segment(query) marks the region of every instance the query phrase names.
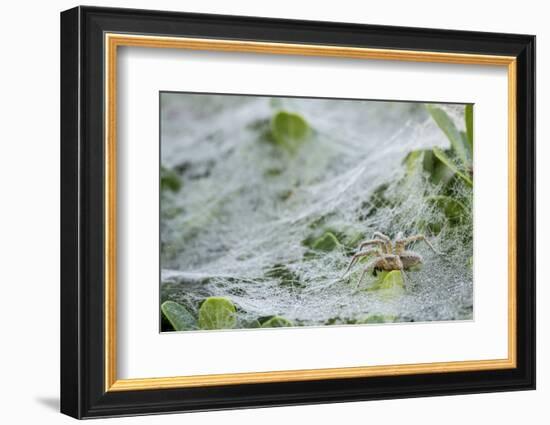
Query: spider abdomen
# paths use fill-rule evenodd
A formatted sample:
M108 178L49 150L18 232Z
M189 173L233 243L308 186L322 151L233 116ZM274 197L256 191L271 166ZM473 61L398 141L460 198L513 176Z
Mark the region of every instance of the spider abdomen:
M406 251L399 255L404 269L407 269L422 263L423 259L422 256L414 252L410 251Z

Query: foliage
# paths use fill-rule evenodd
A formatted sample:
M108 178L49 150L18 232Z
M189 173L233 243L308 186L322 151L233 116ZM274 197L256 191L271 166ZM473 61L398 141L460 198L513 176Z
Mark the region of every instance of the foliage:
M309 125L301 115L285 111L279 111L271 118L271 134L275 142L286 149L291 153L295 153L307 138L310 132Z
M473 152L473 106L472 104L468 104L465 108L465 116L466 136L466 140L467 140L470 151L471 152Z
M447 150L443 150L437 147L427 150L412 151L405 159L405 163L409 174L414 171L415 166L418 162L422 162L423 169L430 174L433 182L447 184L454 175L461 179L469 188L473 187L472 172L473 168L473 109L472 105L467 105L465 115L466 132L459 131L447 113L438 106L432 105L427 105L426 108L435 122L448 139L452 148Z
M441 211L443 211L450 224L459 224L463 222L465 218L468 213L466 206L458 199L450 196L438 195L433 195L425 198L430 202L437 206Z
M289 320L279 316L273 316L268 320L262 323L261 326L263 328L268 328L287 327L291 327L294 325Z
M454 163L453 159L450 158L444 151L437 147L434 147L432 151L436 157L440 161L454 173L464 181L468 186L472 187L473 183L472 179L464 172L460 171L459 167Z
M172 329L162 329L165 330L185 331L198 329L205 330L233 329L237 325L237 310L231 300L223 297L209 297L199 306L198 321L190 311L179 303L170 300L162 303L161 310L163 317L169 324ZM243 321L240 327L247 328L264 328L293 327L292 321L280 316L271 316L260 320L256 319L247 322Z
M276 264L265 273L266 278L278 279L281 285L288 286L303 286L300 280L300 276L296 273L292 271L289 267L283 264Z
M388 272L380 272L377 277L376 281L370 286L366 290L370 292L376 292L376 294L386 299L392 299L400 296L405 293L405 288L402 271L395 270Z
M396 317L392 315L370 314L372 315L370 315L363 319L358 321L357 323L364 324L373 324L392 323L394 322Z
M444 110L437 106L431 105L427 105L426 108L436 123L446 136L450 142L454 155L465 165L471 162L471 153L468 145L466 144L464 139L449 116Z
M161 306L161 310L164 316L176 331L183 331L195 329L197 328L197 321L189 311L183 306L173 301L165 301Z
M340 244L337 238L332 232L328 231L329 232L324 233L321 237L315 240L312 245L312 249L318 251L323 251L328 252L333 250L337 248Z
M204 301L199 310L198 322L201 329L209 330L218 329L231 329L235 327L237 321L236 314L236 310L234 304L229 299L221 297L209 297Z
M161 192L172 191L170 192L177 193L181 188L182 184L181 179L178 174L174 170L161 166L160 171L161 172L160 177L160 182Z
M438 193L426 194L426 201L441 212L441 216L444 220L433 219L425 224L426 229L437 235L445 226L455 226L462 225L471 220L471 208L473 192L473 105L466 105L464 115L464 124L467 131L460 131L446 111L439 106L427 104L426 109L434 121L449 140L450 148L445 150L437 147L409 152L404 161L407 179L412 179L416 174L418 168L428 175L431 182L439 187Z

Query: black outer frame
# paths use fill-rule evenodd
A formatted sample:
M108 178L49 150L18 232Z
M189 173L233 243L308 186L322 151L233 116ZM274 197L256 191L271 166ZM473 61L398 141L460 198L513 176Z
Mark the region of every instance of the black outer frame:
M83 418L285 405L290 405L535 389L535 36L366 25L124 9L85 7L80 6L61 13L61 412L77 418ZM196 388L115 392L104 392L104 381L104 135L104 51L103 34L111 32L343 46L516 56L517 63L517 368L506 370L442 373L297 382L252 384Z

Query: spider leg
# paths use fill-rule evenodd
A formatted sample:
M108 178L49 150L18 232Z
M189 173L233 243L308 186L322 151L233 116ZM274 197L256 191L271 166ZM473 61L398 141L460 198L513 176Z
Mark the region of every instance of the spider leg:
M342 278L349 272L352 267L359 259L359 258L367 256L372 254L376 254L380 255L380 251L377 249L373 248L366 251L361 252L357 253L353 256L351 261L346 270L342 276Z
M417 241L424 241L434 253L441 255L442 255L442 253L436 250L433 246L424 235L420 234L421 235L417 235L402 239L396 241L396 249L400 248L400 252L404 251L403 250L407 245Z
M373 238L379 238L385 241L386 242L390 242L390 238L386 235L380 232L376 231L373 234Z
M382 239L385 243L385 250L387 254L391 254L392 250L392 246L391 239L386 235L380 232L377 231L373 233L373 239L378 239L376 238Z
M386 242L382 240L378 239L375 238L375 239L366 240L361 242L358 249L361 250L365 247L371 245L379 245L384 246Z
M365 268L362 273L359 280L358 281L355 287L355 289L358 289L361 285L363 279L365 275L368 270L368 268Z
M365 267L356 285L355 289L358 289L360 286L362 282L364 277L367 272L368 271L373 268L376 263L377 259L373 259L375 260L371 260Z
M399 270L400 271L402 275L405 289L408 289L410 287L409 283L410 283L408 278L403 268Z

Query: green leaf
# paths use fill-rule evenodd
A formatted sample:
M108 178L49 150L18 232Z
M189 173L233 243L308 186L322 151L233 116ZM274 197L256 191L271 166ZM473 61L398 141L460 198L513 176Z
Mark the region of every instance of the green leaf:
M378 278L373 285L366 289L367 291L371 292L375 292L383 298L387 299L391 299L397 297L405 293L405 288L402 273L398 270L387 272L380 272Z
M392 289L398 287L404 288L404 285L402 273L398 270L394 270L387 273L381 277L383 278L378 282L376 283L376 287L370 288L374 290L387 289Z
M249 329L257 328L261 328L261 325L259 321L255 319L250 321L242 323L242 328Z
M224 329L231 329L235 327L236 323L236 310L234 304L229 299L221 297L208 297L202 304L199 310L198 324L200 328L205 330Z
M433 105L426 105L427 109L430 114L439 127L447 137L455 154L467 168L470 164L470 159L468 156L467 149L458 130L449 116L443 109Z
M465 108L465 117L466 129L467 141L469 145L471 154L473 151L473 104L468 104Z
M284 170L280 168L278 168L272 167L274 168L269 168L264 172L264 176L269 177L276 177L282 174Z
M374 315L370 315L363 319L357 322L357 323L362 324L385 323L393 323L395 320L395 316L390 315L372 314Z
M336 236L331 232L326 232L319 238L314 241L312 245L312 249L319 251L329 252L337 248L340 244Z
M361 241L365 239L365 234L362 232L357 232L353 233L350 233L345 235L344 240L344 245L347 250L355 250L358 246Z
M264 322L261 326L263 328L267 328L286 327L291 327L293 326L292 322L285 318L279 316L275 316Z
M180 190L182 185L181 180L177 173L174 171L161 166L161 176L160 178L161 192L169 190L175 193Z
M294 287L298 286L302 286L302 282L300 280L300 276L291 270L290 268L283 264L276 264L266 271L265 276L274 279L278 279L281 285Z
M444 213L447 218L454 224L461 222L467 212L467 208L463 203L456 199L448 196L438 195L433 195L435 196L430 196L426 199L432 202L440 208Z
M470 142L469 142L467 133L464 131L460 131L460 135L462 139L464 146L466 146L468 155L469 161L466 165L465 163L465 168L471 168L472 166L472 162L471 158L473 158L473 146L470 146Z
M454 175L454 172L448 168L438 160L431 149L426 150L419 150L411 151L405 158L403 162L406 168L406 176L409 178L414 176L415 172L420 166L423 171L429 174L431 181L436 184L442 183L443 185L450 181Z
M307 138L310 132L310 128L304 118L300 115L284 111L280 111L274 115L271 121L271 131L274 141L285 148L292 153L296 152L300 146Z
M416 170L420 163L424 158L424 150L413 150L407 155L403 161L406 167L406 173L410 176Z
M473 182L471 178L463 172L459 170L458 166L449 158L445 152L438 148L434 146L433 151L434 155L444 164L461 178L469 187L473 187Z
M440 184L443 186L447 184L455 176L455 172L438 159L432 152L432 156L434 160L433 172L431 176L431 179L434 184Z
M427 172L433 177L433 176L435 172L436 164L436 160L434 156L433 152L430 148L429 150L425 150L423 156L422 160L423 164L423 169Z
M176 331L182 331L196 329L197 327L196 319L193 316L185 307L173 301L165 301L161 306L161 310L164 316Z

